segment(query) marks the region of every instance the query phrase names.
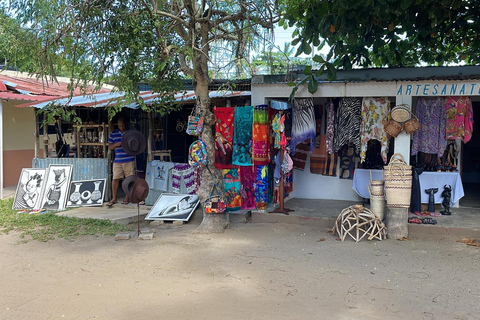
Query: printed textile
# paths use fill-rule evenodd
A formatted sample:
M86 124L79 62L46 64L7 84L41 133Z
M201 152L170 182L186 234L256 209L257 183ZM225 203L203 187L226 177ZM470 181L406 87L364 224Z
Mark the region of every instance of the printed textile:
M225 107L223 108L215 107L214 112L216 119L215 130L215 167L218 169L227 169L232 168L233 142L234 136L234 121L235 107Z
M233 169L223 169L222 171L224 186L226 203L227 205L226 211L236 211L241 209L241 197L240 193L241 189L240 182L239 171L238 167Z
M279 110L286 110L291 108L291 106L288 102L272 100L271 102L270 100L270 106L272 109Z
M268 105L258 105L254 107L253 116L253 152L252 157L254 165L264 165L268 163Z
M295 99L294 102L293 111L292 128L290 146L291 154L295 154L296 146L300 143L306 140L315 141L316 131L315 111L314 107L313 98L305 98L303 99ZM310 148L310 154L314 151L315 146L312 144Z
M296 153L292 156L293 164L293 168L299 170L304 171L308 154L310 149L310 143L304 141L296 146Z
M235 130L234 135L233 158L233 164L241 166L252 166L252 155L251 151L252 147L252 136L253 114L253 106L245 106L243 107L235 107L235 125L234 123Z
M279 113L277 113L274 117L272 121L272 130L274 134L274 148L276 149L280 149L281 147L281 140L282 134L284 131L284 119L286 118Z
M336 128L336 118L335 107L331 99L326 105L325 107L327 120L326 129L326 152L329 154L333 154L334 152L335 126Z
M340 101L337 116L337 129L335 133L334 147L334 151L338 152L344 145L348 145L350 141L355 145L356 151L354 152L360 152L360 130L361 116L362 100L359 98L342 98Z
M175 163L172 172L172 193L180 193L180 185L182 177L186 188L189 194L195 194L196 185L195 174L195 168L187 164Z
M264 210L267 208L268 194L268 165L262 165L260 166L256 166L256 208L260 210Z
M316 174L323 174L326 169L326 159L327 161L326 152L326 135L320 135L318 141L319 139L319 145L316 149L315 147L314 153L310 155L310 172Z
M354 146L355 145L351 144L349 146L345 145L341 150L339 154L340 160L340 173L339 178L342 179L353 179L354 175L355 166L354 157Z
M254 167L239 167L240 172L241 192L241 210L248 209L256 209L256 197L255 188L256 176L256 172Z
M421 125L420 129L419 129L413 133L413 139L411 151L411 155L416 155L419 151L425 153L436 154L441 157L447 145L446 134L445 99L440 97L435 98L419 98L417 102L416 111L416 115Z
M381 144L381 155L384 163L387 163L388 142L387 135L384 129L383 129L387 122L390 109L390 102L388 98L375 98L369 97L362 100L362 109L361 114L362 118L361 127L361 147L360 158L362 163L365 161L367 148L369 140L378 140Z
M147 179L146 179L148 183L150 188L153 189L163 191L167 191L168 187L168 178L170 169L174 168L174 163L170 162L166 162L154 160L149 163L149 167L147 171Z
M446 139L461 139L465 144L471 139L473 131L473 112L472 103L470 98L462 96L463 97L447 97L446 100L445 111L446 109Z

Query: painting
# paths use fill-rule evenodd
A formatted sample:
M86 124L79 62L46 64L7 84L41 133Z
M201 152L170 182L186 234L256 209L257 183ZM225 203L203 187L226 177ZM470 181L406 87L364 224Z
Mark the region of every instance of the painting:
M70 184L66 207L93 206L101 206L103 205L105 189L106 179L97 179L95 180L72 181Z
M39 208L50 210L64 210L65 208L67 198L69 189L73 166L72 165L58 164L50 164L47 171L45 186L43 190L42 200Z
M145 219L148 220L164 220L171 221L175 220L184 221L188 221L191 216L198 205L200 201L197 195L183 194L175 194L163 193L157 200Z
M41 197L43 188L45 184L46 169L30 168L23 168L20 176L15 195L14 200L12 207L13 210L32 210L40 208Z

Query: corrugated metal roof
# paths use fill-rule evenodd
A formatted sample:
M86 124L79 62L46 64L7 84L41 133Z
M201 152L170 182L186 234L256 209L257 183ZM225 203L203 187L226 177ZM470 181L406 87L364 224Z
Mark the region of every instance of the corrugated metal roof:
M36 102L17 105L17 107L33 107L41 109L49 104L53 103L57 105L64 105L80 107L92 107L97 108L120 102L125 102L123 99L125 93L121 92L94 94L87 96L79 96L68 99L68 98L52 100L45 102L38 103ZM243 96L251 96L251 91L211 91L209 95L211 99L220 98L227 98ZM190 90L185 92L178 93L174 96L177 103L197 100L194 91ZM145 92L140 92L139 95L147 105L155 103L161 94L149 91ZM134 109L139 108L138 104L134 103L125 106Z

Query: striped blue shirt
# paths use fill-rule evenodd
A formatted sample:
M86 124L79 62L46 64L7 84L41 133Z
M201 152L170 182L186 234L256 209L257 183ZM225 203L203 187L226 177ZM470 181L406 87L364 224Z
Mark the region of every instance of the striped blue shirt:
M123 147L116 147L115 150L115 156L114 163L124 163L131 162L135 160L135 156L127 154L122 148ZM108 138L108 143L114 143L121 142L122 140L123 135L118 128L110 133L109 140Z

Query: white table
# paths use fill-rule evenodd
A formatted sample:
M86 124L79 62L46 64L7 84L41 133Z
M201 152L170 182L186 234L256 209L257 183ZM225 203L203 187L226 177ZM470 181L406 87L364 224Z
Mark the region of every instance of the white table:
M439 189L435 196L435 203L440 203L444 200L441 195L444 185L450 185L452 188L451 203L456 204L464 195L464 191L462 181L459 172L424 172L419 175L421 194L421 203L428 203L429 195L425 193L425 189L433 188L437 188ZM361 198L370 198L368 188L370 177L370 172L371 170L373 180L383 180L382 170L359 169L355 169L352 188Z

